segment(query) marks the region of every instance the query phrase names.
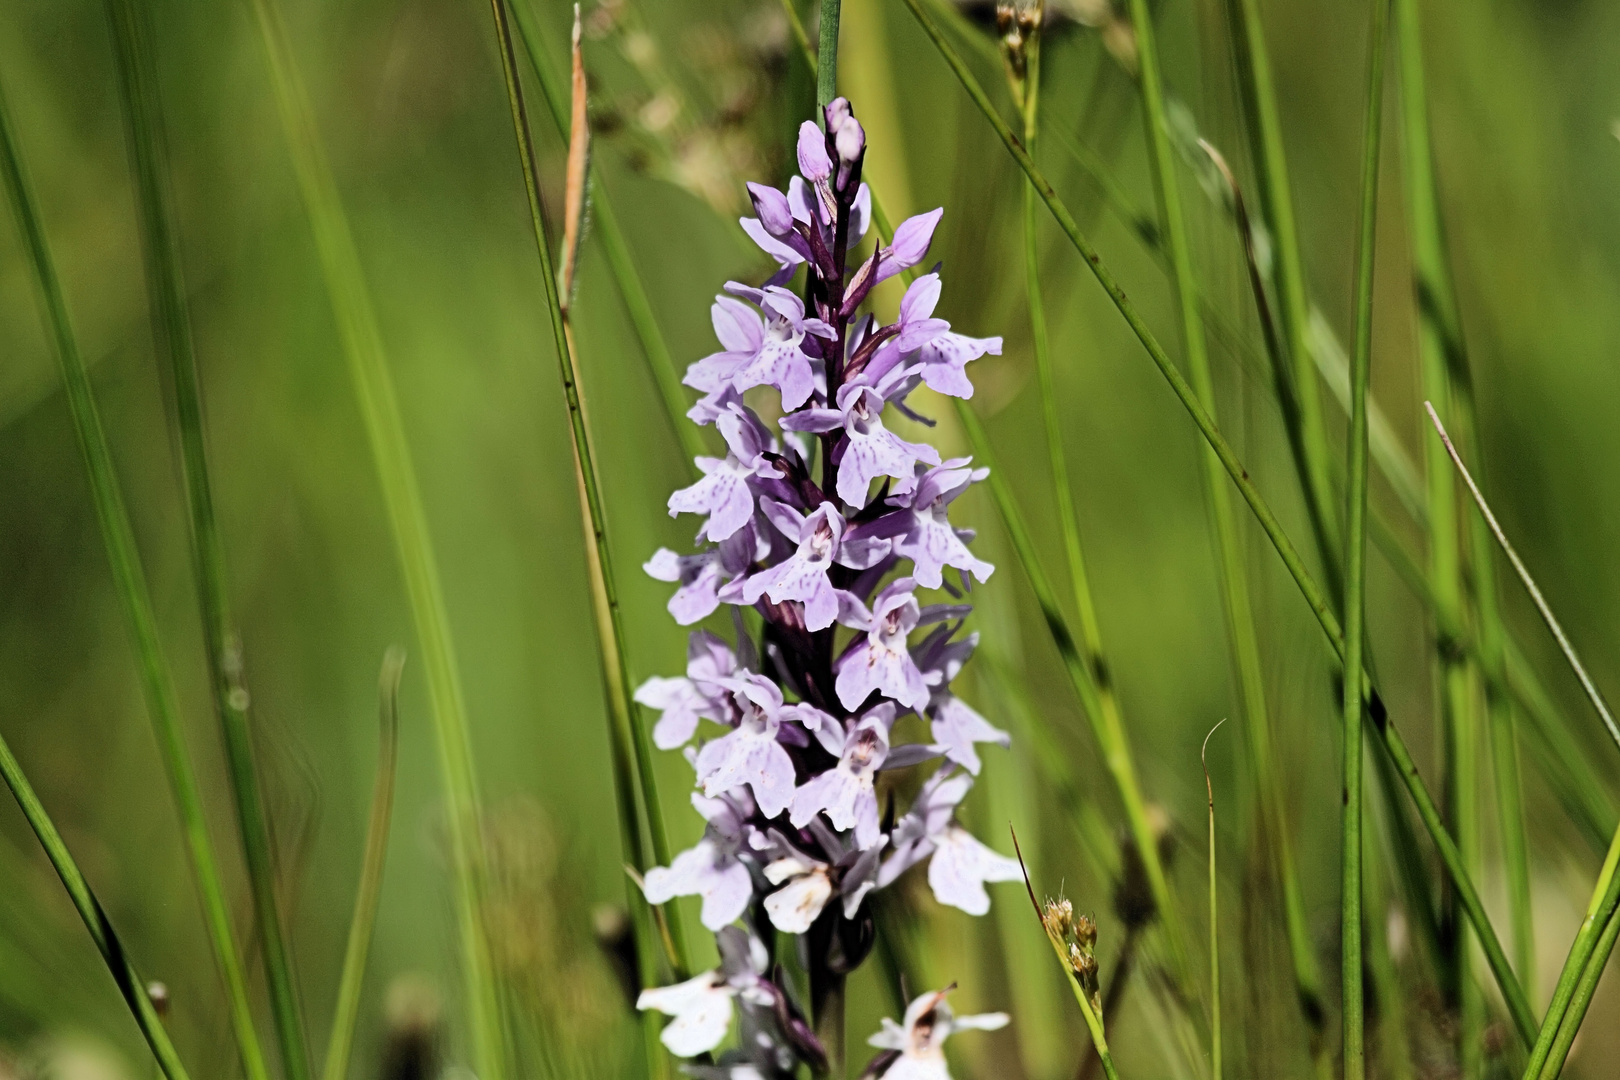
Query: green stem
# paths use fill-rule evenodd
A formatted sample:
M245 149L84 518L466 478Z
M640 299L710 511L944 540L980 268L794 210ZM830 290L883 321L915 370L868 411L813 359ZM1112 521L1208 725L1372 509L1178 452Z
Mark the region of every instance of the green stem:
M482 1080L503 1080L507 1069L507 1040L483 909L486 870L471 733L447 609L422 498L376 314L371 301L360 257L274 0L252 0L255 19L266 54L277 107L378 476L418 638L432 710L438 756L446 793L456 915L473 1068Z
M1559 1030L1547 1062L1541 1073L1541 1080L1557 1080L1561 1072L1575 1038L1578 1033L1620 934L1620 910L1611 914L1590 958L1587 962Z
M1372 0L1358 242L1356 251L1354 313L1355 333L1351 377L1351 419L1348 436L1348 473L1345 545L1345 668L1352 673L1362 669L1364 644L1368 449L1367 396L1371 364L1378 183L1388 0ZM1353 679L1343 680L1343 782L1341 904L1343 1051L1345 1080L1360 1080L1366 1073L1363 1003L1362 890L1362 758L1363 695Z
M1538 1080L1542 1075L1570 1011L1584 973L1597 948L1600 935L1616 917L1620 902L1620 873L1616 872L1620 857L1620 827L1615 832L1592 894L1585 917L1573 941L1523 1074L1523 1080Z
M581 402L581 387L556 280L537 166L505 0L492 0L492 9L533 231L563 388L569 414L575 464L593 556L593 601L597 618L602 672L607 692L617 762L633 759L640 786L641 808L646 816L652 851L643 851L637 841L626 852L642 873L652 864L669 865L670 854L661 804L658 797L650 745L643 727L635 723L632 686L626 666L622 615L616 591L599 478ZM669 920L672 965L679 976L691 968L677 918ZM615 776L621 792L634 789L629 775ZM632 839L638 826L634 816L624 825ZM621 813L634 803L621 795Z
M395 647L385 655L379 679L380 746L358 887L341 971L322 1080L344 1080L347 1076L386 859L398 762L398 691L405 660L404 651Z
M821 0L820 13L817 74L817 107L824 107L837 97L837 59L841 5L841 0Z
M174 418L190 517L191 550L207 663L231 779L238 828L253 898L272 1010L287 1080L306 1080L310 1076L308 1043L297 997L293 967L278 907L271 837L254 760L246 691L241 684L242 665L226 584L224 551L216 518L202 418L201 390L174 218L165 123L144 8L133 0L108 0L108 14L112 27L127 138L137 191L152 330L157 354L167 362L174 389Z
M1330 590L1337 584L1340 549L1338 522L1331 481L1330 453L1308 335L1308 299L1290 181L1272 72L1257 0L1227 0L1252 147L1257 160L1261 209L1274 244L1278 316L1291 365L1286 360L1276 367L1280 389L1293 398L1284 410L1306 505Z
M1222 1032L1218 905L1218 886L1215 809L1212 784L1207 765L1207 746L1209 739L1224 722L1223 718L1206 736L1201 754L1208 804L1207 835L1208 865L1208 900L1211 1006L1211 1080L1222 1080Z
M903 0L1018 164L1034 184L1050 212L1130 326L1243 495L1340 659L1345 655L1344 636L1338 618L1241 462L1115 278L1089 240L1080 232L1069 211L995 109L979 83L916 0ZM1389 721L1366 670L1350 677L1359 681L1369 701L1371 717L1452 878L1489 959L1520 1034L1528 1041L1536 1028L1517 980L1513 975L1445 826L1397 728ZM958 414L973 415L958 402Z
M0 773L58 874L167 1080L188 1080L188 1075L147 992L147 984L135 969L113 927L4 738L0 736Z
M608 266L664 406L668 420L687 460L688 471L697 472L692 459L709 453L698 427L686 419L687 395L681 383L681 377L653 310L643 279L639 273L594 160L590 163L589 198L595 231L601 239ZM567 95L559 84L559 77L548 57L528 4L519 2L512 5L512 13L529 62L551 116L564 143L569 139Z
M156 619L128 513L44 229L4 101L0 96L0 168L29 257L45 322L54 339L69 407L86 466L99 526L119 597L135 645L144 696L180 818L203 910L204 922L226 990L228 1005L244 1071L249 1080L268 1080L268 1071L253 1023L243 969L232 936L229 909L207 825L200 790L181 729L176 690L158 636Z
M1156 42L1156 32L1147 0L1131 0L1132 21L1136 34L1145 134L1166 246L1169 254L1187 365L1199 404L1212 420L1216 415L1215 389L1210 367L1185 211L1180 196L1166 115L1164 82ZM1219 562L1228 638L1241 690L1246 728L1269 730L1264 673L1254 621L1244 551L1222 464L1214 450L1206 446L1202 453L1204 489Z

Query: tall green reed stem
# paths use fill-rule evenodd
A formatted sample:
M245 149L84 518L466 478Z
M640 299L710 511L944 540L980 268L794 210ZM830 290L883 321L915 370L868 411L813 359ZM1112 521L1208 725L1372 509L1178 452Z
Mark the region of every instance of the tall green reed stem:
M507 1037L483 910L486 872L478 792L470 729L445 599L421 495L377 318L371 301L360 257L274 0L252 0L253 11L268 62L275 99L379 479L419 641L435 729L436 747L446 794L456 916L473 1069L482 1080L503 1080L508 1067Z
M1337 593L1341 550L1327 436L1308 335L1309 305L1285 149L1270 62L1257 0L1229 0L1227 4L1252 148L1256 158L1261 208L1275 248L1274 279L1278 296L1277 312L1287 355L1274 365L1291 446L1329 590Z
M1593 890L1585 916L1572 943L1523 1075L1523 1080L1535 1080L1544 1075L1563 1027L1571 1015L1571 1008L1588 965L1594 960L1602 933L1615 918L1620 907L1620 875L1616 872L1620 857L1620 828L1617 828Z
M686 392L682 387L681 376L653 311L645 284L636 266L607 192L605 183L591 162L589 198L596 234L601 238L603 250L630 323L640 345L674 433L682 449L688 470L696 472L692 459L709 453L697 426L686 420ZM560 137L566 142L569 138L567 95L559 83L559 75L550 60L529 4L516 2L511 9L525 53Z
M620 796L621 828L637 871L645 871L651 864L639 837L639 819L636 815L636 784L639 779L641 810L646 814L652 859L667 866L669 859L668 843L647 734L633 714L633 691L626 666L622 617L614 581L600 482L583 412L577 367L552 256L544 206L539 193L539 177L507 7L504 0L492 0L492 7L525 188L569 416L577 481L582 493L584 523L589 533L594 607L597 619L602 672L608 698L614 752L615 780ZM669 920L669 959L677 974L684 974L690 966L678 920ZM633 761L635 776L628 771Z
M1358 237L1355 257L1354 342L1351 375L1351 419L1348 435L1348 471L1345 543L1345 668L1348 673L1362 669L1364 644L1368 457L1367 391L1370 378L1373 323L1373 296L1384 73L1389 0L1372 0ZM1343 679L1343 732L1341 894L1341 951L1344 1079L1361 1080L1366 1070L1364 1042L1362 916L1363 695L1354 678Z
M1033 354L1035 359L1053 487L1082 648L1095 685L1100 709L1112 718L1111 724L1123 727L1120 710L1104 648L1073 499L1073 488L1062 438L1063 426L1057 395L1039 268L1038 229L1038 196L1028 181L1023 185L1022 214L1023 249ZM1032 155L1037 153L1039 126L1040 80L1040 31L1038 27L1026 45L1026 76L1014 89L1020 92L1024 143Z
M0 773L58 874L167 1080L190 1080L147 991L147 984L135 969L113 927L4 738L0 736Z
M1525 1076L1529 1080L1546 1074L1545 1065L1556 1075L1557 1067L1549 1065L1549 1053L1568 1017L1569 1007L1600 938L1620 905L1620 875L1615 874L1620 858L1620 827L1616 829L1584 919L1572 946L1532 1049ZM1535 582L1505 534L1454 445L1432 403L1426 402L1425 407L1449 458L1466 485L1487 525L1526 587L1597 712L1607 722L1611 718L1608 705L1592 681L1573 646Z
M1430 581L1401 536L1376 505L1369 506L1369 536L1389 560L1400 578L1436 620L1436 634L1450 641L1480 667L1489 692L1511 699L1523 712L1537 741L1533 743L1558 795L1599 854L1604 850L1617 813L1612 800L1584 753L1570 735L1573 726L1557 706L1518 645L1514 631L1503 624L1501 663L1487 663L1484 646L1457 618L1438 609ZM1428 515L1418 471L1369 390L1368 406L1370 462L1400 497L1419 529L1428 532ZM1157 227L1132 206L1117 181L1096 157L1055 129L1058 139L1097 183L1107 204L1167 274L1170 270ZM1349 412L1349 359L1314 305L1310 312L1311 351L1319 372ZM1242 357L1249 347L1218 311L1205 304L1204 316L1216 330L1221 331ZM1460 405L1466 383L1457 384ZM1280 407L1287 412L1288 402L1279 400Z
M1345 640L1341 625L1330 604L1236 454L1197 399L1196 393L1176 367L1089 240L1080 232L1070 212L1001 117L978 82L920 4L920 0L903 0L1017 163L1034 184L1044 203L1138 338L1239 489L1276 550L1341 661L1345 654ZM1475 927L1520 1034L1529 1042L1536 1028L1532 1014L1440 814L1397 728L1391 722L1366 670L1346 676L1361 684L1374 724L1437 849L1468 916Z
M86 465L94 506L117 592L134 641L143 692L180 819L203 910L205 926L226 991L233 1028L245 1074L251 1080L268 1080L268 1072L253 1021L243 969L232 936L229 910L202 803L201 794L181 728L177 695L158 635L156 619L130 521L68 309L4 99L0 95L0 169L28 253L45 322L54 339L74 427Z
M1136 36L1145 132L1162 229L1170 259L1186 362L1199 404L1212 420L1216 414L1215 388L1211 372L1185 210L1181 201L1166 116L1165 89L1155 28L1147 0L1132 0L1131 10ZM1243 546L1222 464L1214 449L1206 447L1201 455L1204 467L1202 477L1219 564L1229 642L1242 696L1245 725L1260 731L1269 731L1264 674L1252 608Z
M1543 1080L1557 1080L1576 1036L1583 1022L1597 988L1620 934L1620 912L1611 914L1590 958L1587 962L1561 1024L1547 1061L1540 1075Z
M386 859L396 780L399 742L398 692L405 661L405 651L395 646L386 652L379 677L380 746L360 873L321 1080L344 1080L347 1076Z
M166 361L174 392L173 414L190 519L191 554L208 669L229 770L239 833L252 894L273 1016L286 1080L307 1080L310 1074L308 1043L299 1005L292 962L278 905L270 828L256 770L248 714L249 697L242 683L242 661L228 594L224 550L216 518L203 423L200 378L192 335L172 199L166 129L146 8L133 0L109 0L107 6L119 76L118 83L137 195L152 332L159 361Z

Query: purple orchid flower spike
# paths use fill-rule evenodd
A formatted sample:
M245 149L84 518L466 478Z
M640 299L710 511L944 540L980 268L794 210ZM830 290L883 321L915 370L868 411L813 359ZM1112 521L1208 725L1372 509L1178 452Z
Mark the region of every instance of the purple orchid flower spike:
M914 579L924 588L940 588L943 582L943 569L948 566L971 574L982 583L995 571L993 565L975 557L967 547L960 532L948 521L948 506L972 485L988 477L988 469L969 469L970 459L951 459L916 476L914 486L898 490L889 503L903 507L907 518L904 531L894 539L894 553L912 561Z
M885 862L879 876L880 886L892 883L901 873L925 859L929 859L928 881L937 901L976 915L988 913L990 902L985 883L1022 881L1022 870L1017 860L998 854L976 839L954 820L954 811L972 785L971 775L948 775L955 767L948 763L924 787L911 811L896 826L894 852Z
M806 628L815 632L831 626L838 616L840 599L827 574L834 562L857 570L869 567L888 554L891 542L886 539L860 539L844 543L845 521L831 503L824 503L807 517L784 504L767 498L761 501L767 517L786 536L798 545L796 552L784 562L747 579L741 588L744 602L753 604L764 594L774 603L797 601L803 604Z
M647 707L660 710L662 714L652 733L654 744L661 749L676 749L690 741L701 717L726 725L734 725L740 715L724 682L739 673L736 655L722 640L706 631L696 631L689 636L687 676L673 678L651 677L635 692L634 699Z
M877 771L904 767L940 754L940 749L920 744L909 744L890 751L890 733L896 711L893 702L882 702L853 723L840 745L832 732L821 739L823 746L840 757L836 768L813 778L797 789L789 808L790 820L797 829L806 826L823 811L835 829L854 832L856 847L867 850L880 842L879 808L874 786Z
M696 554L659 550L644 568L676 588L668 610L685 625L733 604L736 651L706 631L692 635L685 677L648 680L635 697L661 713L652 733L659 748L681 748L697 774L695 805L708 822L701 841L643 879L650 901L697 895L705 924L718 930L722 966L683 984L647 991L639 1004L673 1015L663 1041L683 1056L714 1055L684 1069L700 1080L777 1080L826 1070L828 1057L779 974L765 977L764 927L795 935L813 986L860 963L873 939L865 898L923 861L937 898L977 914L989 906L985 884L1016 875L1016 865L973 839L954 818L981 765L980 747L1008 737L952 692L952 682L973 651L978 635L960 636L966 603L922 605L916 590L944 588L957 600L994 571L968 549L973 533L950 522L952 501L987 473L964 458L944 462L933 447L900 439L884 425L886 408L928 425L906 402L920 386L968 397L968 363L1001 349L1000 338L966 338L936 313L943 292L937 269L909 285L894 323L883 323L868 304L873 286L925 260L942 211L912 216L861 262L852 257L872 219L871 193L862 182L868 134L841 97L798 131L798 167L785 190L749 184L754 211L741 225L777 268L759 288L731 282L710 310L720 350L691 365L683 381L702 395L687 414L696 424L715 424L728 449L722 457L699 459L704 478L673 496L669 510L703 515ZM1000 1018L953 1018L940 993L913 1003L903 1025L887 1024L871 1072L888 1080L949 1080L939 1043L953 1028L994 1026ZM948 759L897 821L880 813L876 774L942 756ZM780 393L781 419L766 425L743 398L763 386ZM896 741L896 722L911 712L930 724L929 742ZM755 637L738 610L751 605L765 624ZM697 741L702 720L718 723L718 737ZM840 651L840 623L856 631ZM931 626L915 648L910 633ZM741 1044L722 1047L729 1029Z
M742 917L752 897L753 882L748 863L743 860L752 854L747 840L754 829L747 822L757 808L745 792L735 792L713 800L693 792L692 804L709 824L702 839L692 848L678 854L668 868L655 867L647 871L642 888L649 903L659 905L681 896L701 896L703 926L714 932Z
M880 692L906 708L922 711L926 707L930 695L924 678L908 651L907 636L921 621L921 609L913 593L914 583L911 578L900 578L891 583L875 599L869 612L855 603L846 624L868 632L864 637L858 637L836 664L835 689L840 702L847 709L856 709L874 692Z
M778 739L783 696L772 681L747 671L720 681L719 685L730 691L740 715L735 730L703 746L695 760L697 778L709 798L749 787L761 813L768 819L778 817L790 803L795 785L794 763Z
M903 480L912 476L917 461L940 464L939 454L932 446L904 441L886 429L881 418L885 398L870 385L852 383L839 389L837 409L810 408L783 418L783 430L827 432L843 428L846 436L845 449L838 463L837 494L845 504L856 508L865 506L871 481L881 475Z

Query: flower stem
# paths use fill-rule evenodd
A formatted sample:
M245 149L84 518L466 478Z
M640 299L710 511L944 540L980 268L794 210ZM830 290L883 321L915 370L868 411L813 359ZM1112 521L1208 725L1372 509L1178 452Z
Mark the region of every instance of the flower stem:
M91 937L101 954L167 1080L188 1080L188 1075L176 1052L149 995L146 982L133 967L112 925L3 737L0 737L0 773L57 872Z
M46 322L54 340L71 415L85 463L101 534L120 600L135 645L143 693L180 818L203 909L204 922L222 978L241 1061L248 1080L268 1080L268 1072L253 1021L241 961L232 937L228 904L207 824L200 789L181 728L176 689L158 637L157 623L128 512L120 490L113 461L38 210L4 101L0 96L0 169L29 257ZM122 974L122 965L114 965L115 976Z
M309 221L384 499L421 650L447 802L455 904L473 1069L482 1080L503 1080L508 1066L506 1034L483 908L486 869L470 729L445 599L420 491L379 326L352 233L274 0L253 0L255 18L268 61L277 107Z
M215 514L202 417L201 391L173 213L164 119L144 8L133 0L110 0L108 5L131 161L136 183L153 336L160 359L167 361L174 390L174 418L189 511L191 550L208 668L229 769L238 825L264 959L271 1006L287 1080L307 1080L310 1074L308 1043L298 1000L292 963L278 906L270 832L254 760L241 658L227 589L223 546Z
M837 97L837 71L839 31L842 0L821 0L817 57L817 107L824 107Z
M1143 317L1074 220L1069 210L1005 123L975 77L921 6L921 0L903 0L978 108L998 134L1009 153L1029 177L1058 224L1121 313L1239 489L1316 618L1336 655L1343 661L1346 646L1342 627L1326 596L1309 573L1295 547L1251 479L1246 468L1197 399L1196 393L1177 369ZM1348 676L1351 682L1360 684L1377 730L1432 839L1481 942L1519 1032L1528 1043L1535 1031L1534 1019L1442 819L1400 733L1392 723L1369 675L1365 670ZM959 404L958 414L972 415Z
M1372 0L1361 183L1360 216L1355 260L1354 343L1351 372L1351 418L1348 435L1348 471L1345 543L1345 669L1351 673L1362 669L1364 648L1368 447L1367 398L1372 352L1373 296L1384 71L1389 0ZM1346 678L1343 685L1343 736L1341 888L1341 953L1344 1080L1361 1080L1366 1071L1363 1002L1362 898L1363 696L1354 679Z

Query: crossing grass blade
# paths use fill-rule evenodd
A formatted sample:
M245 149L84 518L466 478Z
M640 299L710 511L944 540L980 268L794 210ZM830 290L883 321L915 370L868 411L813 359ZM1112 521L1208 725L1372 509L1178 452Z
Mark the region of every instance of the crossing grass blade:
M224 551L216 518L204 430L200 378L192 335L172 200L166 129L147 12L136 0L107 0L119 76L118 84L136 190L153 337L160 362L166 361L175 399L172 414L190 517L191 554L208 669L229 770L239 835L248 873L272 1012L287 1080L306 1080L310 1075L308 1044L299 1004L290 950L279 910L269 824L254 759L246 692L242 685L242 660L227 588Z
M1257 167L1261 211L1273 242L1278 324L1285 351L1273 361L1286 426L1311 525L1330 591L1337 585L1340 551L1339 522L1331 478L1331 457L1308 333L1308 299L1286 151L1283 140L1275 86L1258 0L1226 0L1247 126Z
M397 773L399 737L398 693L405 662L405 651L395 646L385 654L379 678L380 745L356 898L348 935L321 1080L345 1080L348 1071L385 866Z
M483 910L485 863L470 728L445 600L422 499L381 334L355 242L274 0L253 0L252 9L268 64L277 109L314 238L323 275L381 487L415 625L431 703L437 751L447 801L456 919L473 1067L482 1080L504 1080L508 1065L507 1042Z
M53 865L144 1036L166 1080L190 1080L154 1006L145 982L135 969L113 927L4 738L0 736L0 773Z
M224 984L239 1055L248 1080L267 1080L269 1075L254 1025L242 965L233 939L226 896L205 817L200 790L182 732L176 690L158 635L156 619L128 513L48 242L3 96L0 92L0 170L26 248L44 318L55 347L75 431L85 462L97 519L119 599L136 651L142 689L179 816L203 911L204 925Z
M1042 198L1058 224L1134 332L1238 488L1287 569L1341 662L1346 652L1342 626L1325 593L1319 587L1241 461L1113 275L1076 224L1070 212L992 104L979 83L921 6L921 0L902 0ZM1475 928L1519 1033L1527 1043L1534 1038L1535 1024L1522 990L1507 961L1457 849L1397 727L1389 721L1385 706L1366 670L1347 676L1361 687L1372 721L1438 852L1468 918Z

